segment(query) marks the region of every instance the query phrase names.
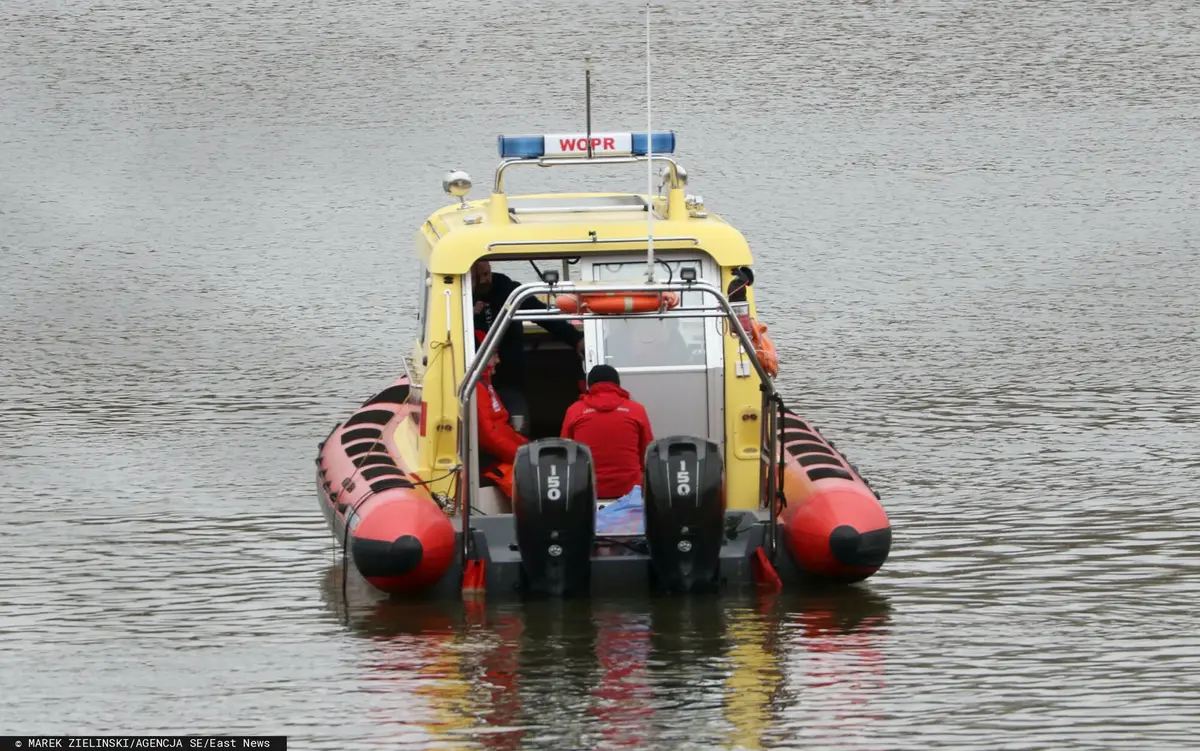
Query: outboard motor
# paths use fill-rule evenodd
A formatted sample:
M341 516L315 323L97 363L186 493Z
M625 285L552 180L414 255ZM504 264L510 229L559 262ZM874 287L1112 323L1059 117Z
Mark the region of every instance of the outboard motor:
M587 446L569 439L544 438L521 447L515 455L513 475L513 510L525 588L530 592L558 596L568 596L586 593L590 587L592 550L595 525L595 483L591 452Z
M724 534L725 498L723 479L723 464L717 444L705 439L687 436L675 436L654 441L649 447L646 456L645 510L646 534L654 571L659 585L673 592L711 591L718 585L719 556Z

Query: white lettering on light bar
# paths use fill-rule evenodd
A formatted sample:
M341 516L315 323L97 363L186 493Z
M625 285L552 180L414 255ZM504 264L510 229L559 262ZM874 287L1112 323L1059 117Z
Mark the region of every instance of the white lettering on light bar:
M545 134L544 139L544 156L548 158L588 156L588 138L586 133L575 133L573 134ZM592 156L628 156L632 154L632 133L592 133L591 138Z

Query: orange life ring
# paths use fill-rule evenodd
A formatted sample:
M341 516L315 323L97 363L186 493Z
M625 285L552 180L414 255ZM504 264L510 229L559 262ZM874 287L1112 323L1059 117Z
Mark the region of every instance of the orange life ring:
M678 295L672 292L652 293L626 293L604 292L602 293L584 293L577 295L562 294L555 298L555 306L561 311L569 313L586 313L605 314L658 311L662 308L668 309L675 308L679 303ZM582 311L577 301L582 298Z
M767 326L751 318L751 325L749 333L756 350L756 355L767 374L773 378L778 375L779 366L777 353L773 343L766 334Z

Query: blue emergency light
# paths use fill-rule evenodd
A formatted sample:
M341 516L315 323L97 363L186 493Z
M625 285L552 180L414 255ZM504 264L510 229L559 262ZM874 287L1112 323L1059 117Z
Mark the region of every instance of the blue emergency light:
M506 159L572 158L587 157L589 141L586 133L498 136L498 149L500 157ZM673 154L675 146L675 134L672 130L651 132L649 139L646 133L592 133L591 138L592 156L645 156L652 150L654 154Z

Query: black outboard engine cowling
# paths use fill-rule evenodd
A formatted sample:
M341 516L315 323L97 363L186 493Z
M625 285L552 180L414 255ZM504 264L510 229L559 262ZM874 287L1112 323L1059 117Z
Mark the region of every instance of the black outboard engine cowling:
M719 555L724 536L725 498L723 479L723 462L717 444L705 439L687 436L674 436L655 441L648 447L646 459L645 508L646 534L657 584L671 592L713 591L719 583Z
M596 502L594 472L590 448L570 439L544 438L521 447L515 455L513 475L513 511L525 589L531 593L566 596L588 593L590 585Z

